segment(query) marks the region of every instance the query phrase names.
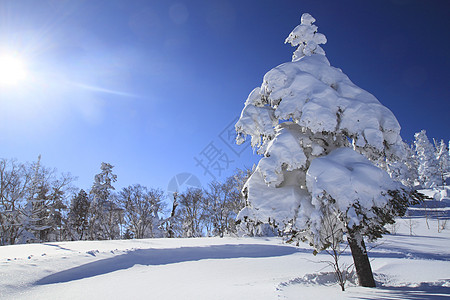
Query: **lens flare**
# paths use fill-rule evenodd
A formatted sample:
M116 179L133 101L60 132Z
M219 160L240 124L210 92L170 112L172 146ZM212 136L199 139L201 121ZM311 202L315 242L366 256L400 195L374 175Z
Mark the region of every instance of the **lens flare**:
M0 85L7 86L16 85L27 77L27 74L24 62L20 57L16 55L6 54L0 54Z

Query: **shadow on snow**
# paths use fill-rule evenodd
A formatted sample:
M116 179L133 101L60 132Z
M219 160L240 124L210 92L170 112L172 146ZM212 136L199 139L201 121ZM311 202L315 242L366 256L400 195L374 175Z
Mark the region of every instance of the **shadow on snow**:
M422 282L419 286L413 287L409 286L403 287L381 286L378 290L382 293L377 293L375 297L370 296L366 297L359 295L356 297L351 298L366 300L371 300L375 299L379 300L383 299L390 300L419 300L446 299L450 299L450 287L435 285L434 283Z
M130 268L136 265L162 265L208 259L256 258L273 257L289 255L302 250L289 246L263 245L252 245L222 245L202 247L185 247L169 249L140 249L131 251L125 254L89 263L56 273L45 277L35 282L34 285L43 285L57 283L62 283L96 276Z
M384 281L376 280L377 289L367 288L363 288L359 287L360 290L352 291L352 288L356 286L356 274L349 274L348 282L350 282L352 286L347 285L348 299L375 300L413 300L444 299L450 299L450 287L443 285L450 283L450 279L441 280L438 282L422 282L416 286L393 286L387 285ZM282 290L287 287L296 285L317 286L336 286L337 284L334 272L320 272L322 273L307 274L301 278L296 278L287 282L281 283L277 289ZM383 274L374 274L376 278ZM355 291L357 295L352 295Z
M420 251L416 250L411 250L399 247L394 247L390 245L390 246L386 248L382 247L378 247L368 252L369 258L386 258L409 259L416 259L429 260L446 261L450 261L450 255L445 253L441 254L425 252Z

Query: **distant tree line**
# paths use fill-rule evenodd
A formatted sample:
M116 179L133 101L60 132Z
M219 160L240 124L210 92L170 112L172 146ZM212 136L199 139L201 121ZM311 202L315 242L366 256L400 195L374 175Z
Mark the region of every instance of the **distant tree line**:
M235 217L244 205L240 190L250 174L249 170L238 170L223 182L211 182L206 189L191 189L169 196L170 209L166 200L168 196L160 189L148 188L139 184L130 185L117 192L114 187L117 177L113 172L113 166L108 163L101 163L100 172L94 178L93 185L89 191L79 190L72 185L76 179L69 174L59 174L54 170L42 167L39 156L35 163L22 163L9 159L0 159L0 245L4 245L56 241L135 239L149 238L219 236L236 234Z
M140 239L145 238L222 236L229 235L265 235L271 232L269 224L236 224L236 217L239 211L245 207L245 201L241 192L245 183L251 174L251 170L239 170L222 182L212 182L204 189L190 188L182 192L167 195L160 189L149 188L138 184L130 185L117 192L114 187L117 177L113 172L113 166L108 163L101 163L100 172L96 175L90 191L80 190L73 186L75 178L69 174L60 174L41 165L40 155L35 163L21 163L11 159L0 159L0 245L7 245L38 242L88 240ZM408 160L397 165L386 162L385 166L392 178L396 177L408 185L413 185L419 188L436 188L445 185L450 171L450 157L448 145L443 140L430 142L424 130L415 135L415 142L409 147L410 154Z
M404 185L414 187L417 189L439 189L446 185L450 177L450 153L449 149L450 143L443 140L438 141L434 138L432 143L428 138L424 129L414 135L415 138L411 146L406 144L408 155L404 161L393 161L381 162L380 166L388 172L391 177L403 183Z
M447 176L450 171L450 154L449 150L450 142L447 143L442 140L433 139L433 143L430 142L424 129L420 132L415 134L414 148L411 152L412 169L417 171L417 173L413 173L412 177L415 178L422 188L435 188L446 185Z

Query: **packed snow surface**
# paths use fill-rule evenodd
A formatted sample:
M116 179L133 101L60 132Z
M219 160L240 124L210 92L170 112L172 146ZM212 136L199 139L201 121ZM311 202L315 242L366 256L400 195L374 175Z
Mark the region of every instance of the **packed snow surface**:
M6 299L247 299L443 299L450 296L450 230L437 231L437 220L428 220L429 230L424 218L399 220L395 235L386 236L375 244L369 244L369 253L378 288L374 289L357 287L353 278L348 282L346 292L341 292L325 262L331 259L327 254L312 255L312 249L306 244L296 247L285 244L278 238L230 238L164 239L65 242L6 246L0 247L0 298ZM351 256L347 251L342 258L342 262L351 263Z

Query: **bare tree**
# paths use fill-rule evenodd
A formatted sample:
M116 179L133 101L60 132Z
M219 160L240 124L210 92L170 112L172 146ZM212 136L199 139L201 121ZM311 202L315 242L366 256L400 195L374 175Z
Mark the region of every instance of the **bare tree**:
M202 226L204 215L202 203L203 201L203 189L189 188L184 192L179 195L180 211L179 210L183 230L182 235L184 237L199 237L203 236L203 230Z
M24 164L19 163L14 160L0 159L0 226L1 230L0 235L0 245L12 245L17 242L23 230L21 212L26 204L25 199L29 183L30 183L31 179Z
M158 231L160 220L159 213L161 213L164 207L163 202L164 194L161 190L151 189L149 190L145 187L137 184L124 188L119 194L119 201L123 208L125 221L133 235L136 239L147 238L151 238L159 236Z
M237 233L235 220L238 213L244 206L244 201L241 190L250 173L248 170L237 170L234 174L226 179L224 183L216 182L209 183L208 189L204 191L205 196L203 199L205 225L208 233L211 235L223 237L226 234L233 234Z
M178 192L175 192L172 194L173 198L172 207L171 211L170 216L165 219L162 221L160 226L164 231L164 236L168 238L174 238L176 234L176 228L179 220L179 214L177 214L177 208L179 204L178 200L177 202L178 196Z

